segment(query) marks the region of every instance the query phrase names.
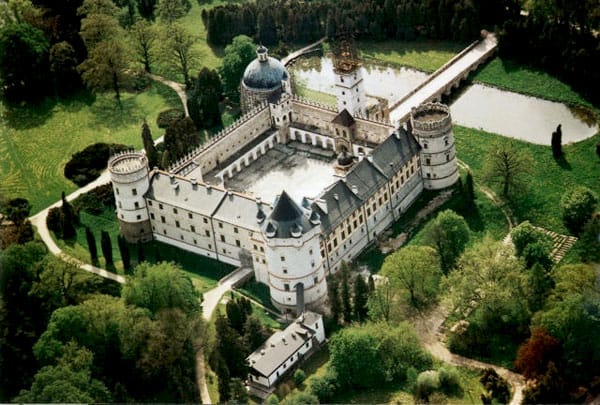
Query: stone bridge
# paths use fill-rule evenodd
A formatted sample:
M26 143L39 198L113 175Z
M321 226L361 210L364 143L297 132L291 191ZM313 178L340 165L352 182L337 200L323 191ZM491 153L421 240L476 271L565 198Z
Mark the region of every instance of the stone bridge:
M497 50L497 39L494 33L487 33L482 40L474 42L433 73L422 83L391 106L389 115L391 123L396 126L406 121L409 117L412 108L427 102L441 101L442 95L449 95L453 89L458 88L460 81L466 79L471 71L475 70Z

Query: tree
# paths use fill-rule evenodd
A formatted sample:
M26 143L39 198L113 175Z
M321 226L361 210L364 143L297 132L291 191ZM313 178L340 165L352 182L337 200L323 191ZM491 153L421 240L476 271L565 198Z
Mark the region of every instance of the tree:
M600 215L595 215L589 220L588 220L584 226L579 240L580 246L579 250L580 254L580 260L585 263L594 262L600 262L600 240L597 238L600 233Z
M135 268L134 274L126 285L122 289L122 295L126 303L148 309L152 314L156 314L163 309L180 308L186 315L201 312L200 296L189 278L175 263L162 262L157 264L142 263Z
M354 282L353 301L354 317L358 322L363 322L367 319L368 311L368 306L367 306L369 295L369 290L364 278L361 274L357 274Z
M435 252L432 248L423 246L408 246L397 251L390 255L386 258L382 267L381 273L388 277L394 289L399 289L409 296L406 296L408 303L412 308L418 309L426 307L437 300L437 296L439 289L439 285L442 275L440 268L439 260Z
M229 383L230 399L231 403L241 404L248 403L249 396L242 379L238 378L232 378Z
M72 45L66 41L62 41L52 45L49 52L50 72L52 74L55 94L62 96L68 96L75 90L81 87L81 79L77 71L77 67L78 63L76 51Z
M137 263L138 265L143 262L145 261L145 257L143 245L140 240L137 243Z
M222 124L219 106L223 91L221 81L216 70L211 70L205 67L201 71L188 92L188 100L187 104L190 117L194 122L197 128L210 128Z
M142 126L142 139L144 148L148 162L149 167L152 168L158 166L158 154L155 146L152 137L151 131L145 119Z
M483 175L486 180L493 184L499 184L501 189L502 196L506 198L511 197L524 185L524 178L530 171L530 169L533 165L533 161L529 153L525 150L518 150L513 141L509 141L503 140L492 145L487 154L483 170Z
M338 376L338 380L342 388L353 388L358 389L375 387L383 378L382 371L379 364L380 360L377 348L378 344L376 338L365 329L353 328L344 328L332 337L329 344L330 356L330 366L334 369Z
M154 26L144 19L139 19L129 28L129 35L132 43L132 47L136 54L139 62L143 65L146 72L151 73L151 65L154 60L153 51L156 42L158 38L158 34Z
M174 160L179 158L193 148L198 145L200 141L200 137L192 121L189 117L177 121L167 128L164 137L164 145L165 151L162 156L165 160L164 153L168 152L169 164Z
M60 226L62 234L62 239L73 239L76 235L75 223L77 220L76 215L73 208L66 198L64 191L63 190L61 198L62 202L61 209L61 224Z
M308 392L304 391L298 391L290 394L285 397L280 403L282 405L301 405L314 404L318 404L319 402L318 398L314 395Z
M191 84L189 74L190 68L198 62L198 55L196 51L193 47L196 41L193 35L189 33L187 29L182 25L177 23L173 23L164 27L161 34L162 49L161 53L164 61L172 70L177 71L183 76L183 82L187 85ZM170 3L170 0L165 0L165 3Z
M391 284L387 279L384 279L378 283L370 294L367 305L368 307L368 316L370 320L388 322L391 320L392 310L392 302L395 296Z
M219 314L215 322L216 335L218 337L217 343L214 349L215 353L217 359L221 358L230 377L246 378L247 366L245 360L246 354L246 350L239 335L229 324L226 318ZM225 378L225 373L218 376ZM218 373L218 370L214 370Z
M273 333L269 329L264 326L256 315L249 315L244 325L242 339L243 337L243 342L248 351L252 352L262 345L269 337Z
M480 381L487 391L487 396L496 399L500 403L508 403L510 396L510 387L507 381L503 378L498 375L496 371L492 368L488 368L483 370L480 379ZM482 399L483 399L485 394L482 394ZM487 400L482 402L487 403Z
M350 323L352 320L352 316L353 312L351 302L350 290L349 281L349 271L347 263L343 263L341 267L340 276L340 287L341 285L340 293L340 297L342 308L343 315L345 323Z
M10 101L37 100L43 97L47 92L48 62L49 42L41 30L25 23L7 24L0 28L0 83L5 97Z
M339 278L334 275L329 276L327 281L329 306L331 313L332 317L336 323L340 322L342 315L342 305L340 300L339 287Z
M171 25L174 21L183 17L188 13L191 8L191 3L187 0L158 0L154 11L157 16L164 22Z
M276 11L270 7L265 7L259 12L258 19L257 30L257 34L259 42L267 46L276 45L279 43L274 13Z
M547 269L541 263L536 263L531 266L528 283L529 287L529 306L532 313L542 309L550 292L554 286L554 282Z
M21 198L14 198L5 203L0 206L0 211L11 221L18 227L22 225L26 220L29 215L31 208L31 206L27 199Z
M232 328L236 330L240 335L243 334L244 326L248 317L252 312L252 308L250 304L249 309L249 313L244 301L247 299L243 298L233 299L228 301L226 305L226 312L228 320Z
M36 374L29 390L22 390L14 400L25 403L53 403L60 402L64 403L89 402L113 402L110 393L105 385L100 381L92 377L92 370L93 354L90 350L83 348L72 342L66 345L64 355L59 359L58 364L41 368Z
M125 239L122 235L118 235L117 239L119 251L121 255L121 258L123 263L124 271L128 274L131 269L131 260L129 248Z
M512 242L515 247L515 252L518 256L522 256L526 247L531 244L536 243L542 244L551 249L552 245L552 238L539 229L534 227L529 221L524 221L514 228L510 232Z
M115 93L115 97L120 106L120 92L126 78L125 71L128 67L127 52L123 38L125 37L116 18L118 10L110 0L85 0L77 12L84 17L81 21L81 36L86 46L88 55L86 60L77 67L85 84L90 88L97 91L104 91L111 88Z
M562 197L560 203L563 221L568 230L575 235L579 235L585 223L590 219L596 208L598 200L594 192L585 186L576 186L565 193Z
M239 35L234 38L231 44L226 46L225 49L222 64L218 70L222 80L224 93L231 99L238 101L240 84L244 71L249 63L256 57L256 52L257 46L250 37L243 35Z
M436 249L440 259L440 264L442 272L446 274L455 266L455 262L462 253L469 240L469 229L467 224L463 217L450 210L446 210L439 213L435 220L429 222L424 231L425 235L425 243Z
M515 361L515 368L528 379L534 379L545 374L548 368L549 362L557 363L560 359L560 345L557 339L550 335L546 329L538 327L534 327L531 333L531 337L520 346L518 350L517 357Z
M110 237L107 231L101 231L101 248L107 267L113 267L114 265L112 250L112 245Z
M551 144L553 156L556 160L562 156L562 132L561 125L560 123L557 127L556 131L552 133Z
M36 16L38 12L29 0L7 0L0 3L0 22L2 25L15 24L20 24L25 22L32 17Z

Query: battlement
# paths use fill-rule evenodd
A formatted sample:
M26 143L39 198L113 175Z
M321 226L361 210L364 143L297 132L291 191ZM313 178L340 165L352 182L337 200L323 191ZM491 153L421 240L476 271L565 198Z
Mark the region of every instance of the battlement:
M451 119L449 107L440 103L425 103L411 110L411 117L412 125L414 130L427 132L443 130L451 126Z
M147 168L147 159L144 153L131 150L127 151L119 152L110 157L108 163L108 168L111 173L116 174L130 174Z
M373 118L368 117L367 115L363 115L363 114L358 113L354 115L354 118L364 121L386 126L390 127L394 127L393 126L389 120L385 119L381 119L381 120Z
M189 165L194 163L193 160L200 154L225 138L243 125L268 108L269 104L266 101L244 114L230 125L217 133L207 141L201 144L194 149L183 156L175 162L170 165L168 169L168 172L179 173Z
M337 109L335 107L314 101L306 99L296 95L293 94L290 96L292 101L295 102L306 105L337 113Z

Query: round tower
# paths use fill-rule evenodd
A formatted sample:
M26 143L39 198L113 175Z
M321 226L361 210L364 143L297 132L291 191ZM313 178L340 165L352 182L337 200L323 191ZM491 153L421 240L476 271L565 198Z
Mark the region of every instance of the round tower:
M152 239L152 231L144 196L149 188L149 173L147 157L142 153L130 151L118 154L110 158L108 168L111 178L115 199L117 216L120 224L120 232L128 242L133 243Z
M410 120L413 134L421 146L420 156L422 177L425 188L431 190L439 190L453 185L457 180L459 176L450 111L447 105L439 103L427 103L412 109Z
M324 269L320 253L320 221L316 212L307 215L284 191L275 203L273 210L262 224L262 232L266 242L265 256L267 261L269 284L271 300L275 306L282 310L301 313L305 307L314 308L325 302L327 295L327 288Z

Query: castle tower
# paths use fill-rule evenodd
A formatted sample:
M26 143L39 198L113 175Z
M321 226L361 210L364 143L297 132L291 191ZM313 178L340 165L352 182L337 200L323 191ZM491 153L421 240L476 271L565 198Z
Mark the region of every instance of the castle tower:
M345 108L352 115L360 114L364 116L366 113L366 97L361 70L361 63L358 57L358 53L354 42L348 38L342 39L333 46L333 64L334 70L336 95L338 106L338 112L342 112Z
M132 151L118 154L110 158L108 165L115 197L117 215L120 225L120 231L127 241L133 243L152 239L152 231L144 196L149 188L149 173L147 157L142 153Z
M410 120L413 134L421 146L420 157L424 188L431 190L439 190L450 186L456 182L459 176L450 111L446 105L438 103L427 103L412 109Z
M282 310L297 311L297 305L301 306L305 305L310 308L318 306L326 300L327 294L327 288L324 269L320 253L320 220L316 212L308 213L301 209L284 191L275 202L273 210L262 224L262 230L266 243L265 255L268 267L268 274L271 299L274 305Z

